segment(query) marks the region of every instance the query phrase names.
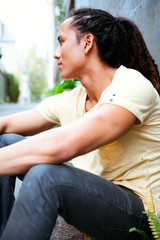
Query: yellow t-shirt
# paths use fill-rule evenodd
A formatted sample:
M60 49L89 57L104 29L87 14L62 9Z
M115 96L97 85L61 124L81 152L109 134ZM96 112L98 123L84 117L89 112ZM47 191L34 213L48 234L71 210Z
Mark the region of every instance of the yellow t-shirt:
M118 105L133 113L139 120L139 124L133 126L124 136L113 142L87 154L83 155L72 160L74 166L96 174L114 182L115 184L122 185L131 189L140 196L144 202L149 189L151 191L156 212L156 213L160 213L160 98L150 82L144 77L138 71L121 66L116 72L111 84L102 93L99 101L91 111L97 108L101 104L108 103ZM75 89L69 92L65 92L61 94L48 98L38 105L37 108L41 115L47 120L56 124L64 125L81 117L85 114L85 109L86 91L81 85Z

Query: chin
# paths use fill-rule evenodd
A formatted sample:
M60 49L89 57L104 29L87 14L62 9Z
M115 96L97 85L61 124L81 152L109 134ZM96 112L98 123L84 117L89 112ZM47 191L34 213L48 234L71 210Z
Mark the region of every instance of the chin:
M70 80L74 78L67 77L63 77L63 76L61 77L65 80Z
M75 78L76 77L70 76L68 76L64 74L61 74L61 77L65 80L70 80Z

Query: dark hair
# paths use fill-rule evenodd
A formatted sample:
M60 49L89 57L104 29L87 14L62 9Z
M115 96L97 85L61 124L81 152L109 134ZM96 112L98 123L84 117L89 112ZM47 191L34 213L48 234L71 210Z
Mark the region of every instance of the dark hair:
M101 60L107 63L113 67L118 67L121 65L138 70L149 80L150 80L160 95L160 78L158 68L149 52L141 33L135 24L131 21L125 18L120 17L116 18L107 12L99 9L83 8L76 10L72 9L69 14L72 19L72 26L74 26L77 32L77 40L79 43L82 36L87 33L91 33L94 35L96 44L98 49L98 53Z

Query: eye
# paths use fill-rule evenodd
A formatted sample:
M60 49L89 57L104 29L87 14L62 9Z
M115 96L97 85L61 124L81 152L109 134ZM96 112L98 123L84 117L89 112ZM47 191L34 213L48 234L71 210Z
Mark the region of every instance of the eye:
M62 45L64 41L62 38L58 38L58 41L60 45Z

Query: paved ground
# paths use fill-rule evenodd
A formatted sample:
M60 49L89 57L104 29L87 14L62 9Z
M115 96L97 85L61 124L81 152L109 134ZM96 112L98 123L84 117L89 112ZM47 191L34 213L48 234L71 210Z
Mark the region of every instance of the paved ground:
M28 110L34 107L37 104L17 104L13 103L9 104L10 103L6 103L4 104L0 104L0 116L4 116L9 115L14 113L23 111Z

